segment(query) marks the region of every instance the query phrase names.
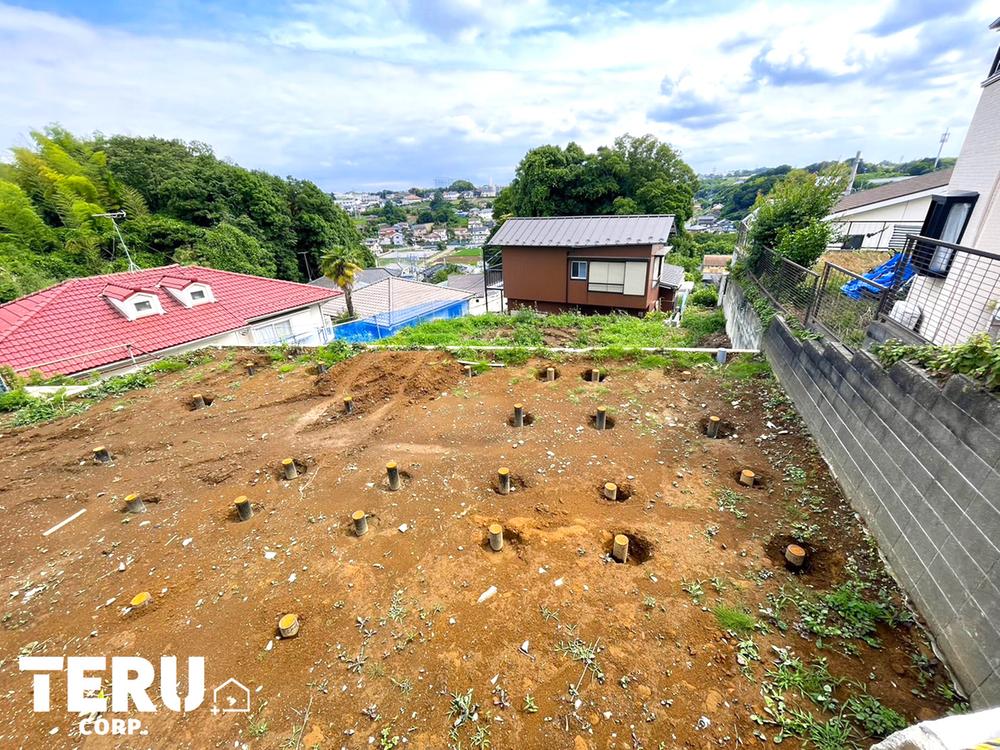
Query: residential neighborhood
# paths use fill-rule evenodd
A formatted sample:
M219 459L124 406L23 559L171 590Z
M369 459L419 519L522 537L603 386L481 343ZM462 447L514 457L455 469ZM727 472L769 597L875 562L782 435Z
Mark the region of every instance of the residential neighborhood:
M573 2L174 3L97 4L0 0L4 60L0 162L0 568L7 589L0 601L0 748L229 748L237 750L748 750L976 750L1000 747L1000 21L989 2L731 0L725 3Z

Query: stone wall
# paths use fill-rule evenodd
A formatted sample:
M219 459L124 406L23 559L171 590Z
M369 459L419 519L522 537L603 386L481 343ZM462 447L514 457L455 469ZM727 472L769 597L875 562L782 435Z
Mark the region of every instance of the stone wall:
M838 344L798 340L780 317L775 318L763 336L762 347L782 385L794 402L846 496L874 533L898 581L912 598L975 707L1000 704L1000 401L979 389L964 376L953 376L941 387L908 363L899 363L886 370L869 352L851 352Z

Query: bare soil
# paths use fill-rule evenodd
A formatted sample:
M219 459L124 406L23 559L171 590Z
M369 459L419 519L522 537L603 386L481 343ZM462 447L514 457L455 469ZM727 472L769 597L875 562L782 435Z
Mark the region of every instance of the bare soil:
M303 367L284 375L262 363L254 377L216 362L162 377L155 387L102 402L80 417L0 435L0 565L7 593L3 595L0 747L341 748L393 747L446 748L453 730L467 749L477 728L489 726L492 748L693 748L765 746L750 714L761 711L760 683L774 646L790 647L803 658L827 657L831 673L857 682L910 720L940 715L945 708L934 689L947 680L916 625L880 626L881 647L850 656L789 631L754 633L762 659L746 678L736 661L737 638L721 629L710 609L722 603L756 613L782 585L824 591L846 580L849 560L881 571L879 560L808 438L770 378L734 381L700 368L664 372L615 366L605 384L580 380L589 360L561 361L556 382L539 381L540 361L463 378L459 364L445 354L392 352L360 355L317 376ZM205 656L208 697L197 711L141 714L148 737L128 738L75 737L77 718L65 713L64 681L53 678L53 712L33 714L30 676L18 672L17 654L45 655ZM211 714L211 689L233 676L252 690L252 714ZM471 690L479 719L455 727L451 695ZM803 571L790 570L779 552L793 538L808 544L811 559ZM575 640L598 645L594 672L559 649ZM794 528L806 490L823 508L805 518L816 527L804 541ZM746 518L719 509L722 489L741 492ZM615 534L630 536L630 562L619 565L608 554ZM606 404L616 428L600 432L587 426L597 404ZM281 641L275 627L284 613L299 614L298 637ZM709 413L724 416L725 438L708 440L702 426ZM494 553L485 541L490 522L504 525L506 546ZM124 497L133 492L148 499L145 515L123 514ZM232 502L244 494L254 503L254 518L239 523ZM517 430L508 422L514 402L522 402L533 423ZM357 509L369 513L368 534L355 537L349 515ZM385 471L386 461L398 462L403 487L389 492ZM505 496L496 492L499 467L509 467L515 489ZM128 600L143 590L153 594L153 606L128 612ZM736 481L744 467L766 479L752 491ZM300 476L286 482L278 469L286 456L296 460ZM113 464L95 464L90 451L99 444L111 449ZM624 489L619 502L605 500L600 490L610 480ZM194 392L213 395L211 407L188 410ZM82 508L86 513L45 538L43 532ZM706 592L697 603L681 585L702 581ZM789 465L803 469L807 479L785 477ZM342 411L346 395L354 397L354 414ZM912 666L921 655L933 674ZM523 710L529 693L539 710Z

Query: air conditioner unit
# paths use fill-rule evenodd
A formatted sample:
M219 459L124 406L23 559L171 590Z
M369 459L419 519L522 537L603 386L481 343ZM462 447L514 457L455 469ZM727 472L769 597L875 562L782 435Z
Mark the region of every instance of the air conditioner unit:
M910 330L915 330L920 320L922 313L920 306L916 303L909 300L899 300L894 303L889 315L891 319Z

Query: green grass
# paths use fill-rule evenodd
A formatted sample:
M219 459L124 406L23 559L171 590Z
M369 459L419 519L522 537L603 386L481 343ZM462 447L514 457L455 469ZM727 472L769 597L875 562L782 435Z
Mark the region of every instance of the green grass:
M746 380L760 378L770 375L771 371L770 365L763 356L753 356L741 355L729 361L723 369L724 378L735 380Z
M8 392L0 393L0 413L16 411L28 405L33 400L22 387Z
M92 400L100 400L104 398L118 396L133 390L147 388L155 382L155 378L153 374L146 371L140 371L124 375L107 378L83 393L83 397Z
M703 338L724 329L724 321L721 311L696 310L689 308L680 327L666 326L666 314L653 312L641 317L622 314L598 315L584 315L573 313L545 315L529 310L521 310L509 315L490 314L429 322L403 330L382 342L394 346L504 346L534 349L546 346L565 346L573 348L598 347L607 348L609 358L620 358L631 349L694 346Z
M479 248L467 247L469 248L463 248L449 253L450 256L473 257L481 257L483 249Z
M181 371L190 367L205 364L212 361L213 357L211 353L203 350L198 350L185 354L163 358L145 367L145 371L153 373L169 373Z
M711 610L721 628L725 631L731 631L738 634L745 634L753 630L757 626L757 621L754 617L743 610L720 604Z
M90 407L87 403L75 400L70 401L60 394L49 398L42 398L32 399L14 413L12 423L14 427L37 425L65 417L82 413Z

